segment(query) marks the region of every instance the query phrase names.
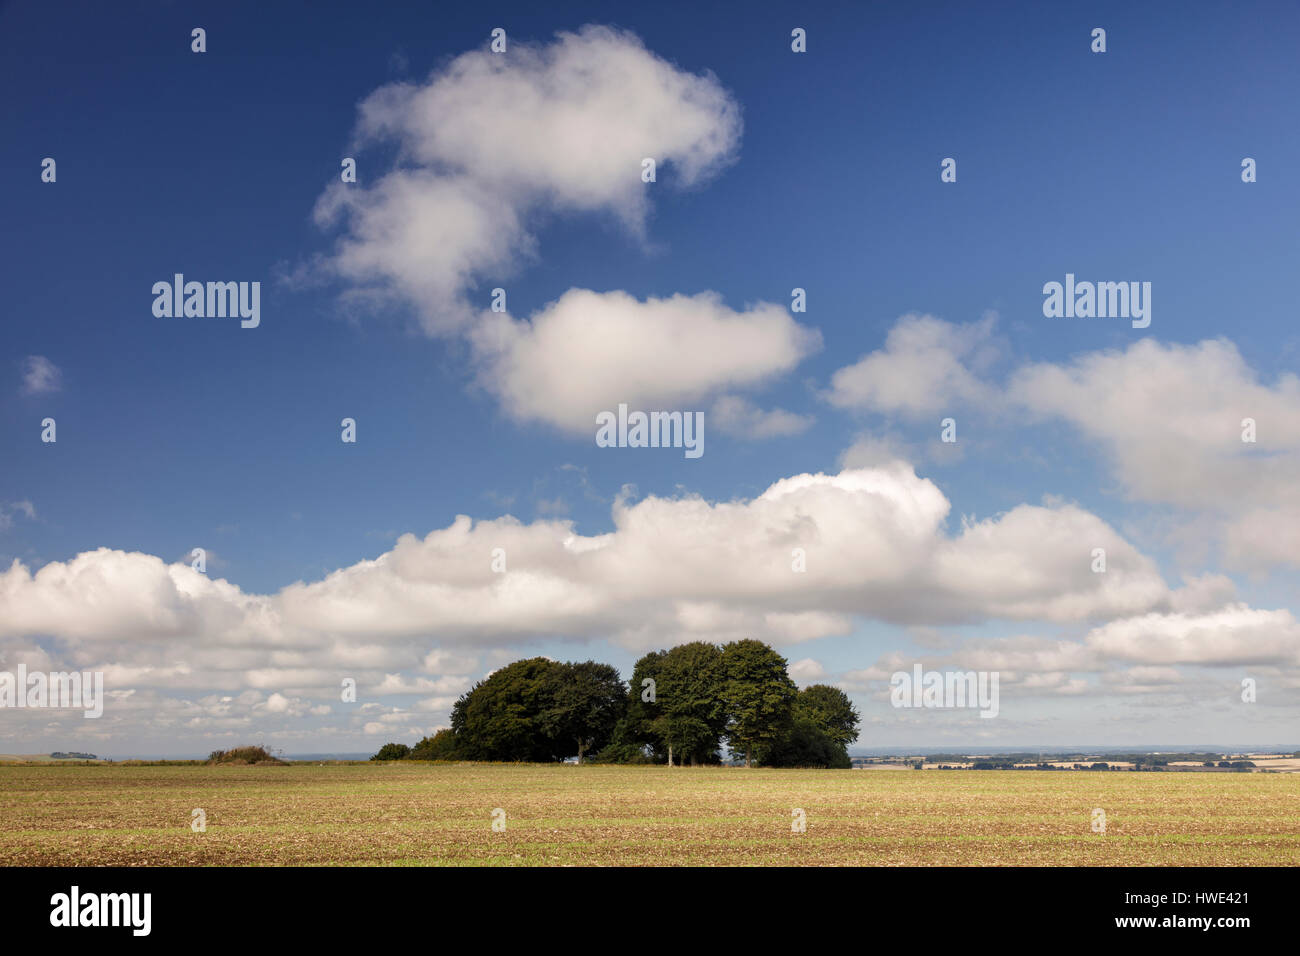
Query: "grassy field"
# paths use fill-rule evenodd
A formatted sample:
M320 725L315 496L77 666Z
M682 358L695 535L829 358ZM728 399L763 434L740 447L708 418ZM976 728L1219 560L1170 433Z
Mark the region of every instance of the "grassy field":
M995 771L803 771L644 767L391 764L268 766L0 766L0 865L254 865L258 864L617 865L1225 865L1300 865L1300 775ZM1106 834L1091 832L1092 809L1106 812ZM190 830L194 808L206 811L206 833ZM791 832L794 808L805 811L806 833ZM492 811L505 810L505 832L492 831Z
M57 759L48 754L4 754L0 753L0 763L9 762L36 763L46 763L101 762L103 761L80 761L64 759Z

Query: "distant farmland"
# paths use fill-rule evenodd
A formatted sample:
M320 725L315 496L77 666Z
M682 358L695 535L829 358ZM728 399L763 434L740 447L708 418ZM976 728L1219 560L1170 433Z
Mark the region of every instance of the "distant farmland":
M577 865L1300 865L1300 774L1109 774L984 771L942 773L544 765L373 763L266 767L0 765L0 865L255 865L260 864ZM205 811L207 832L192 832L193 809ZM1090 828L1095 807L1106 812L1105 834ZM803 811L807 832L791 832L796 808ZM505 831L491 829L495 809L504 811Z

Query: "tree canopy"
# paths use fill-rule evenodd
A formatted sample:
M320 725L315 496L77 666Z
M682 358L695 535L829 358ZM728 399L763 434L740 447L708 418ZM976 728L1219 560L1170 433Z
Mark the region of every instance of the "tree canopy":
M625 684L613 666L593 661L561 663L540 657L517 661L494 672L459 698L452 709L450 726L408 748L401 744L386 744L373 759L472 760L552 762L576 757L579 762L652 762L695 765L721 762L723 743L748 766L850 767L846 747L858 737L859 717L847 695L839 688L816 684L799 691L787 673L787 661L768 645L752 639L721 645L697 641L646 654L636 662L630 683Z
M728 717L726 732L730 749L744 755L746 767L767 748L776 743L790 728L793 706L798 691L786 670L786 661L769 646L757 640L743 640L727 644L723 649L725 680L722 691Z
M859 716L847 695L841 689L825 685L811 685L799 692L794 702L790 730L769 747L763 761L766 765L782 767L822 767L846 769L852 766L846 747L858 738Z
M611 740L615 728L626 707L626 687L616 669L606 663L587 662L558 664L551 668L547 676L548 706L542 717L542 724L547 735L555 741L553 748L561 758L575 755L580 764L588 751L601 748Z

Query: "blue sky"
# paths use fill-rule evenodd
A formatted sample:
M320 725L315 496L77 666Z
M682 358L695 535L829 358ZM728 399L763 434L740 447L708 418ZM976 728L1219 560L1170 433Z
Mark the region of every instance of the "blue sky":
M765 614L836 612L844 621L770 638L806 677L850 688L867 717L860 745L1292 742L1300 649L1294 613L1300 538L1294 469L1299 451L1294 290L1297 131L1289 116L1300 74L1292 42L1300 12L1282 3L1243 10L1191 4L907 5L701 9L696 5L410 6L383 14L344 4L9 5L0 8L6 292L0 387L0 560L0 665L106 668L124 703L96 724L0 721L0 749L45 750L91 738L104 753L187 752L255 735L293 751L362 749L441 726L459 687L518 655L605 659L628 671L640 652L685 638L729 639ZM897 504L934 489L948 502L940 530L891 524L882 541L917 534L927 554L897 580L852 548L825 557L854 571L777 596L744 568L721 567L691 594L648 584L675 552L629 538L598 572L529 564L525 599L491 579L458 582L441 598L485 610L450 627L423 597L403 612L384 607L390 584L346 596L349 625L334 625L343 598L320 587L291 623L281 590L387 554L398 537L511 515L530 528L568 520L580 537L620 533L614 503L657 501L688 543L692 497L741 510L735 540L774 540L799 518L872 530L874 493L832 477L854 468L884 469ZM662 387L584 388L583 341L527 349L495 365L475 335L498 285L523 340L548 317L595 329L601 315L549 309L571 289L649 300L714 292L731 323L724 339L685 336L662 353L614 352L631 383L643 374ZM521 219L482 262L452 240L358 274L343 249L364 215L396 216L377 196L383 177L419 168L468 195L490 194ZM590 80L614 85L612 112L558 81L540 103L575 125L540 137L510 105L463 126L423 115L435 98L380 104L395 137L358 134L359 103L393 83L491 105L498 69L554 81L557 33L605 25L571 53L647 69L645 84L612 69ZM979 567L1044 567L1028 542L1080 540L1104 525L1125 548L1123 594L1099 597L1091 579L1048 585L1071 609L975 582ZM880 674L909 663L1006 671L1001 719L891 710ZM598 448L574 407L704 410L707 452L695 461L672 449ZM261 323L153 316L151 286L179 271L192 280L261 281ZM1042 286L1069 273L1082 280L1151 282L1152 320L1044 318ZM984 522L1046 501L1045 529L997 543L1010 553L944 555L967 515ZM657 182L629 188L608 164L568 177L606 142L664 143ZM839 499L790 500L779 518L745 511L774 481L819 472ZM719 422L722 397L797 423L761 439ZM208 578L239 590L201 597L168 569L196 546L209 550ZM1216 413L1261 420L1258 448L1223 445ZM510 46L486 72L456 79L455 57L484 59L491 29L505 28ZM880 387L868 362L854 388L835 376L877 352L903 382ZM486 571L490 529L460 555L431 544L439 559ZM370 711L340 703L329 675L352 667ZM428 292L429 263L464 255L464 279ZM627 326L662 342L674 334L652 309L631 308ZM567 405L535 385L569 359ZM349 213L325 225L312 212L340 188ZM417 586L435 589L458 576L434 561ZM633 627L635 601L678 610ZM30 577L49 564L78 570L56 585ZM1078 644L1081 656L1055 659L1034 641ZM1258 704L1236 702L1242 677L1260 680ZM1001 639L1037 649L1013 669ZM957 445L936 444L946 415L958 419ZM787 310L779 331L759 319L762 304ZM358 183L338 182L342 157L358 158ZM526 607L566 607L530 629ZM793 287L807 289L808 312L788 314ZM229 667L199 659L227 639ZM366 616L403 625L374 639ZM358 421L358 442L339 441L342 418ZM1074 367L1076 389L1062 393L1053 375ZM790 51L792 28L807 29L807 53ZM40 442L42 418L57 420L57 443ZM957 159L957 183L939 181L944 157ZM1257 160L1258 182L1241 182L1242 157ZM732 526L725 507L701 548ZM190 52L193 27L207 30L207 52ZM1107 30L1106 53L1090 52L1092 28ZM42 158L57 160L57 182L41 182ZM377 646L365 665L346 648ZM391 252L371 239L366 262Z

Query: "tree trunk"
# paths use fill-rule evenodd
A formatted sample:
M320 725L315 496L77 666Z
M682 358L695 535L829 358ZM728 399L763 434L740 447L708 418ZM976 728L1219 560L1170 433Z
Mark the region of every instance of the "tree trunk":
M671 767L673 766L673 749L671 743L668 747L668 766Z
M747 769L751 767L750 754L748 749L745 754L745 761L744 765Z
M586 748L583 740L580 737L577 741L578 747L577 763L581 764L583 760L583 756Z

